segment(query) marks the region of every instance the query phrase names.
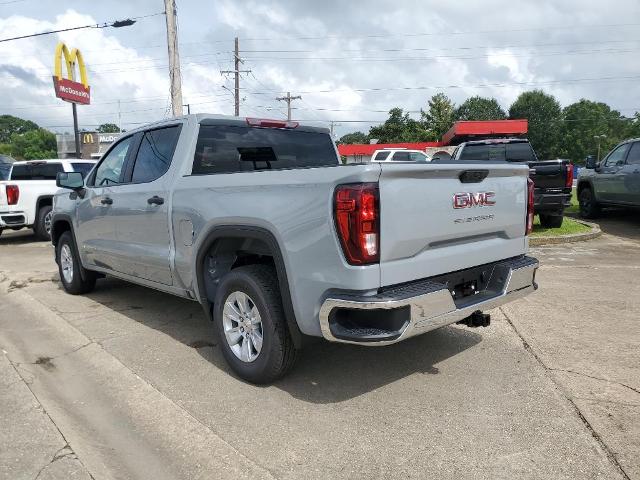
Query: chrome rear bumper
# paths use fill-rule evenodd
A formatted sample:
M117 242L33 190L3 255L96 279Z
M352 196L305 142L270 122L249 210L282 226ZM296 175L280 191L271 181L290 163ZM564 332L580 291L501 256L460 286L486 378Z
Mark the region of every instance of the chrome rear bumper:
M534 257L520 257L490 264L491 277L486 288L474 295L456 300L445 284L427 279L392 288L375 296L360 296L349 294L332 295L323 302L319 313L321 330L324 338L330 341L375 346L388 345L462 320L479 310L492 309L536 291L535 273L540 263ZM399 330L380 340L368 338L364 339L339 337L335 322L332 322L332 316L336 311L389 310L400 309L409 307L408 319Z

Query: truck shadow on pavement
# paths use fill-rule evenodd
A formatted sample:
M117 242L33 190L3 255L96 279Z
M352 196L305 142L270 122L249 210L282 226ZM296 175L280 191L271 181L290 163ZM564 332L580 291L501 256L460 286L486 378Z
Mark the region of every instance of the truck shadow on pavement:
M594 220L599 224L602 232L635 241L640 241L640 210L604 210L601 216Z
M482 336L464 327L451 326L436 330L394 345L383 347L369 347L330 343L320 339L305 347L292 371L273 385L301 401L324 404L341 402L364 394L414 374L435 375L439 374L438 364L482 342ZM161 332L189 347L196 349L202 358L228 375L234 375L224 360L219 346L220 340L215 336L213 327L206 319L199 304L131 284L112 278L98 281L96 290L87 297L127 317L133 321Z
M2 235L0 235L0 245L17 245L39 243L44 243L44 241L38 240L35 235L31 230L26 229L15 231L8 229L3 231Z

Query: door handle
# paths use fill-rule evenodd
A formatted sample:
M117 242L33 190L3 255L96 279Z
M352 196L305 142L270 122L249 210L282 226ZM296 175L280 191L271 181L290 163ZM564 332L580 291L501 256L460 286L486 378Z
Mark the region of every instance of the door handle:
M151 205L155 204L156 205L160 205L164 204L164 199L158 196L154 196L146 200L149 205Z
M111 205L113 204L113 200L111 198L107 197L101 199L101 204L104 205Z

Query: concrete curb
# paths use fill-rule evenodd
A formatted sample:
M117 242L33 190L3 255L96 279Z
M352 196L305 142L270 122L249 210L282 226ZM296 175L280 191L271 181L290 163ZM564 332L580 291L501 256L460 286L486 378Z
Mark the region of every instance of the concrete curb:
M538 246L554 244L572 243L577 242L590 240L599 237L602 233L599 225L598 224L571 217L567 217L577 222L590 227L592 231L584 233L550 237L529 237L529 246Z

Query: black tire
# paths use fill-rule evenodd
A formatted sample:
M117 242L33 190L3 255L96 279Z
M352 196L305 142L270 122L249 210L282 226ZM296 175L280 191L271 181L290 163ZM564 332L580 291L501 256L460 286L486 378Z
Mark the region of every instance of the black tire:
M563 220L563 214L539 214L540 225L545 228L558 228L562 226Z
M584 218L591 219L595 218L600 215L601 211L601 206L596 202L595 196L591 187L584 187L579 194L579 210L580 216Z
M97 276L94 272L84 269L81 265L73 237L70 231L66 231L61 235L56 246L56 262L58 265L60 279L64 289L68 293L74 295L84 294L93 290L95 286ZM69 255L72 262L72 269L70 275L64 273L63 257Z
M225 359L235 373L241 378L249 382L259 384L270 383L281 377L291 369L297 357L297 352L288 330L276 274L273 268L265 265L249 265L232 270L222 279L217 289L213 309L213 316L219 342ZM237 357L227 339L223 322L223 313L226 300L237 291L248 296L260 315L261 321L262 347L254 360L247 362ZM247 339L242 339L236 343L242 346Z
M51 216L52 206L47 205L40 208L38 212L36 224L34 226L34 231L37 238L41 240L50 241L51 239L50 230L51 232Z

